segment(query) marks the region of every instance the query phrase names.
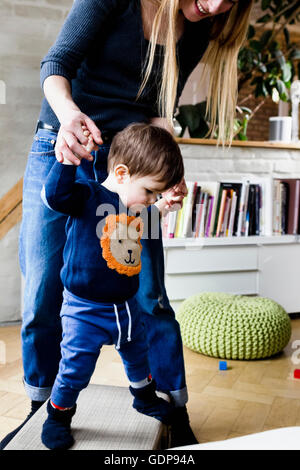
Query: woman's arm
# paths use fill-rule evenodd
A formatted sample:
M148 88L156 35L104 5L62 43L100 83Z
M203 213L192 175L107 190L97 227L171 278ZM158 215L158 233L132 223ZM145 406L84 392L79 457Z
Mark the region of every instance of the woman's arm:
M86 57L92 53L97 37L103 28L109 23L110 19L120 9L121 0L75 0L71 9L55 42L41 62L41 84L47 100L55 113L61 125L55 150L57 159L62 162L64 158L78 165L81 160L76 158L76 153L81 158L92 159L91 155L79 144L87 145L87 140L82 131L82 125L86 126L93 136L94 141L98 144L102 144L101 133L92 120L79 109L72 99L71 90L71 81L76 75L78 69Z
M92 50L97 40L97 36L106 28L110 21L111 17L117 13L123 0L75 0L55 42L41 62L41 87L46 78L51 75L59 75L65 77L69 82L76 77L76 73L82 62Z

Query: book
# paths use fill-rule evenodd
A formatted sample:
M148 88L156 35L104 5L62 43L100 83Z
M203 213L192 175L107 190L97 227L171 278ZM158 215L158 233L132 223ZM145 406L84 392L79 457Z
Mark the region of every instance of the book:
M179 224L178 237L181 238L183 237L183 233L185 218L186 218L187 206L187 198L186 196L183 200L181 212L181 216Z
M288 210L289 190L289 185L285 182L281 181L280 186L281 184L281 233L282 235L287 234L288 216Z
M220 203L219 210L217 225L216 233L216 237L219 237L221 233L221 230L224 217L226 200L227 194L227 190L220 187L221 197Z
M178 211L174 211L173 212L169 212L167 215L168 224L167 231L167 238L173 238L175 237L176 223Z
M200 202L197 214L196 223L196 230L195 237L197 238L199 237L201 221L202 220L202 216L204 205L205 194L202 190L201 193Z
M276 180L274 181L273 194L273 234L278 235L280 235L281 226L280 203L280 180Z
M250 184L249 187L249 193L247 209L246 224L245 232L245 236L254 235L256 234L256 186L258 186L254 184Z
M207 192L204 192L203 205L203 207L200 221L199 232L199 237L204 237L205 231L205 226L207 215L207 208L208 200L209 196Z
M219 187L218 194L216 201L215 214L214 221L213 225L212 236L216 236L217 232L218 222L219 218L220 208L222 197L223 191L221 187Z
M262 202L261 195L261 186L257 184L256 186L255 184L255 235L259 236L260 235L261 217L261 206Z
M200 187L198 183L197 186L196 193L193 205L192 214L192 237L195 237L196 233L196 225L197 215L199 210L201 195L201 185Z
M182 227L182 231L181 236L184 237L191 237L192 235L192 224L193 204L197 189L197 182L187 182L186 185L187 185L188 193L186 197L186 201L184 205L183 218Z
M183 218L183 208L181 208L177 213L177 215L175 231L174 237L177 238L180 236L181 222Z
M205 237L209 237L211 223L212 215L212 211L214 202L214 198L213 196L209 196L209 200L208 204L206 225L205 230Z
M245 188L244 197L241 215L241 236L245 236L247 230L247 226L249 223L248 203L249 196L250 182L248 179L245 183Z
M231 203L231 194L228 194L228 191L225 203L224 216L221 228L220 236L227 236L228 230L228 222L229 214Z
M234 222L236 218L237 209L236 211L237 205L237 196L236 192L233 192L231 204L231 208L230 212L228 228L227 235L228 236L230 237L233 236L234 230Z
M287 183L288 187L287 214L287 229L286 233L294 235L299 233L298 228L299 213L300 195L300 179L281 179L280 181L283 183Z
M213 197L213 204L211 210L210 222L210 226L209 231L207 236L209 237L213 236L216 215L217 209L218 198L219 192L220 182L216 181L200 181L199 180L198 185L200 185L203 192L207 192L209 196Z

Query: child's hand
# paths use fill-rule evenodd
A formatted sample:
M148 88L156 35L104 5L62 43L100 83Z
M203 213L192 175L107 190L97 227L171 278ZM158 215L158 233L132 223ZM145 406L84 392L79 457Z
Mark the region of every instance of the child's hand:
M94 142L93 137L89 130L88 130L86 126L82 126L83 132L86 137L88 137L88 144L84 146L83 147L90 153L93 151L97 151L99 148L99 146Z
M163 217L167 215L168 212L172 212L180 210L182 206L182 196L171 196L169 195L168 197L164 197L158 200L155 204L158 209Z
M163 198L165 201L165 208L164 206L165 211L170 212L172 212L180 210L182 207L182 197L180 196L169 196Z
M93 151L97 151L99 147L98 146L94 141L92 135L85 125L83 125L82 128L84 135L88 138L88 142L87 145L83 145L83 146L89 154L90 153ZM69 165L73 165L73 163L68 160L65 157L62 163L65 164ZM81 160L81 157L77 154L76 153L76 157Z
M171 211L175 211L181 209L182 207L184 197L186 197L188 190L187 192L187 188L184 177L181 182L173 187L162 194L163 197L166 201L166 210Z

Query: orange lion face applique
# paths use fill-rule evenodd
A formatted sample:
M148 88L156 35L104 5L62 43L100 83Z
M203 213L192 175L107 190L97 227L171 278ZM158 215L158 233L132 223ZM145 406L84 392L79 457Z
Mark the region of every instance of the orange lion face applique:
M106 222L102 232L103 234L100 241L103 257L107 262L107 264L110 269L114 269L120 274L124 274L128 276L132 276L138 274L141 269L141 254L142 246L140 240L143 233L143 222L140 217L128 216L124 213L117 215L109 214L104 221Z

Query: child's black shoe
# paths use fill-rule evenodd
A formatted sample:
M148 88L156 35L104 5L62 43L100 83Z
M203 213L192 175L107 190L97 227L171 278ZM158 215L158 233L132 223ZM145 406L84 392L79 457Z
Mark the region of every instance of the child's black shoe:
M54 408L51 404L49 399L47 405L48 417L43 425L42 434L41 438L44 445L48 448L53 450L58 449L66 449L70 448L74 444L74 440L72 436L70 427L72 418L76 411L76 404L73 408L65 410L59 410Z
M170 424L174 410L174 406L170 403L163 399L157 396L155 392L156 388L155 382L153 379L149 384L141 388L137 388L129 387L131 393L134 397L133 406L137 411L144 414L155 418L165 424Z

